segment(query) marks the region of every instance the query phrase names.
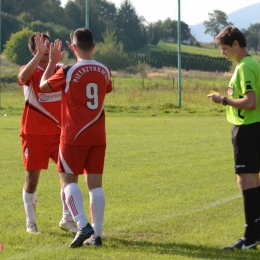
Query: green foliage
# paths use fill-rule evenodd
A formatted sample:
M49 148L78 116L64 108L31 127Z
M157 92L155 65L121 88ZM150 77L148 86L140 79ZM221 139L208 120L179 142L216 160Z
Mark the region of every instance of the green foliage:
M181 63L182 69L190 70L211 71L219 71L226 72L230 71L232 63L228 61L223 57L214 57L203 55L192 54L186 53L181 53ZM138 54L134 56L137 59L144 61L148 64L153 67L159 68L166 67L171 67L178 68L178 53L176 52L151 50L149 56L139 55Z
M181 45L181 52L183 53L198 54L216 57L220 57L221 53L220 54L220 50L215 48L214 45L206 44L201 45L200 47L189 45ZM161 41L155 46L149 44L142 48L137 51L138 53L143 54L149 55L149 54L152 50L156 50L159 51L159 50L172 52L178 52L178 44L162 41Z
M182 71L182 110L178 106L178 91L177 87L178 69L157 69L151 68L143 63L139 63L139 65L128 68L127 71L131 70L131 74L121 71L112 71L112 78L114 91L106 96L106 106L113 115L117 115L118 112L121 115L128 116L133 113L139 116L158 116L166 113L170 116L197 115L211 115L224 114L225 110L224 106L217 106L210 100L206 96L211 90L215 90L224 95L225 95L230 77L230 73L209 72L197 71ZM24 98L21 91L21 87L17 85L17 74L19 66L13 64L4 59L2 70L4 76L2 83L2 109L0 112L0 116L4 114L13 115L21 115L24 102ZM12 76L15 83L9 84Z
M118 11L118 14L116 22L117 28L117 33L118 41L123 43L124 49L124 51L129 53L142 47L146 45L148 41L147 38L145 27L141 25L141 21L136 12L136 11L134 7L129 0L124 0L121 5Z
M1 34L1 44L2 44L1 48L2 50L5 44L9 39L12 33L15 33L21 30L23 26L23 21L21 20L17 17L13 15L3 12L1 14L2 29Z
M247 45L254 49L256 55L258 50L259 52L260 50L260 45L259 47L260 41L260 23L255 23L257 24L251 24L247 30L244 30L244 33L247 40Z
M40 21L35 21L31 23L30 22L29 26L14 34L12 36L5 46L4 53L5 57L12 62L19 64L25 64L31 59L31 55L28 49L27 43L30 36L35 32L49 32L52 40L56 39L60 39L64 44L63 48L67 50L69 54L70 52L65 42L70 40L70 31L64 27L59 25L55 25L50 23L44 23Z
M92 31L93 31L95 40L97 42L103 42L103 34L104 34L106 30L116 30L117 10L115 4L102 0L89 0L89 9L91 10L89 13L89 26ZM84 5L85 7L85 2Z
M56 39L60 39L63 43L63 48L66 49L69 54L69 57L72 58L73 56L67 46L66 41L70 41L70 33L73 32L67 29L67 28L60 25L56 25L51 23L44 23L40 21L33 21L29 26L30 29L34 32L49 32L51 39L51 41L54 41Z
M27 25L30 24L32 21L33 23L34 18L33 17L30 13L22 12L23 13L19 14L18 18L22 21L25 22L23 23Z
M32 58L31 54L28 50L28 40L33 31L27 28L25 28L20 31L16 33L11 35L10 39L6 42L4 51L3 52L4 56L10 61L20 65L25 64Z
M101 43L97 44L94 54L95 59L103 63L107 66L112 70L124 69L130 66L136 65L137 61L133 59L129 58L129 56L125 53L123 49L123 45L121 43L117 43L117 40L114 31L106 31L103 36L104 38L104 43Z
M148 26L147 34L148 40L148 44L155 45L157 45L159 43L160 39L160 32L161 32L159 28L152 23L151 22Z
M209 16L209 20L204 21L203 23L205 27L205 34L209 34L208 33L213 37L213 40L223 28L229 25L233 25L233 23L227 21L227 17L228 18L225 12L218 10L214 10L213 13L208 13Z
M138 15L130 0L123 0L120 7L116 8L115 4L107 0L89 0L89 8L87 17L89 18L89 28L94 32L94 38L97 43L103 42L103 35L106 30L114 30L117 37L117 42L121 42L126 53L136 52L140 49L146 47L148 43L154 46L163 41L165 42L176 43L177 39L177 21L168 18L164 21L159 21L152 23L147 23L144 17ZM36 0L29 2L26 0L2 0L2 23L4 24L1 37L3 45L8 40L11 34L21 30L24 27L30 27L30 21L39 21L51 25L51 27L58 26L65 27L69 30L73 31L78 28L86 26L86 11L85 0L68 1L63 9L60 0ZM228 24L226 14L218 10L214 10L214 12L209 14L209 21L204 21L208 25L207 32L214 36L224 26ZM192 40L192 44L199 47L200 43L196 42L195 37L191 35L190 28L185 22L181 21L181 36L182 40ZM67 33L66 36L58 35L59 39L67 38ZM250 38L250 45L255 47L255 42L253 45ZM55 31L51 36L55 35Z
M64 10L65 21L64 22L65 27L73 31L79 28L84 27L85 27L85 19L78 15L81 13L81 9L80 8L75 2L71 1L69 1L65 7ZM78 17L77 18L77 19L74 18Z

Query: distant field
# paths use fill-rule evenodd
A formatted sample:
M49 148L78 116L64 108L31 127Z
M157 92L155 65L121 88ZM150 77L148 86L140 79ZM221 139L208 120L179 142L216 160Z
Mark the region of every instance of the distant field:
M220 51L213 46L209 45L204 45L203 47L199 47L186 45L181 45L181 52L196 54L200 54L204 55L213 56L215 57L220 56ZM163 50L177 52L178 50L178 45L176 44L164 42L160 41L158 45L154 46L153 45L149 45L141 49L140 50L141 54L143 52L148 54L152 49Z
M181 52L184 53L199 54L203 55L216 57L220 57L221 55L220 49L216 48L213 44L202 44L201 47L191 46L182 44L181 47ZM158 45L154 46L153 45L149 45L139 50L140 53L144 53L148 54L153 49L170 51L177 52L178 50L178 44L169 43L160 41ZM250 51L250 54L254 57L260 61L260 55L255 55L254 51Z
M147 75L143 80L139 74L134 75L126 73L122 71L112 71L114 91L107 95L106 104L108 113L126 115L148 116L169 115L200 115L198 114L215 115L222 114L225 109L221 106L216 105L207 99L206 95L213 89L221 93L226 94L226 90L230 77L231 73L214 73L195 71L182 71L182 88L179 92L178 73L177 69L170 68L158 69L154 69L147 67ZM3 81L8 80L15 81L15 83L9 83L3 82L1 86L1 106L0 115L21 115L24 103L24 99L21 87L16 83L19 66L11 63L3 59L2 68ZM178 106L181 101L181 107Z
M226 94L226 90L232 73L205 72L201 71L188 71L182 70L181 77L181 91L179 88L177 68L170 68L156 69L146 66L146 75L143 79L139 74L130 74L123 71L112 71L114 91L107 96L106 105L108 113L114 114L144 116L175 115L175 116L188 115L218 115L224 113L224 107L214 104L206 97L210 90L215 90L224 95ZM24 103L21 87L16 83L19 66L11 63L2 57L1 64L1 78L2 82L1 87L0 105L1 105L0 115L8 114L9 115L21 115ZM197 47L182 45L182 52L200 53L205 55L220 56L220 51L211 45L206 45L202 47ZM177 50L177 45L173 44L160 42L156 48L171 50ZM152 50L153 46L147 46L146 51Z

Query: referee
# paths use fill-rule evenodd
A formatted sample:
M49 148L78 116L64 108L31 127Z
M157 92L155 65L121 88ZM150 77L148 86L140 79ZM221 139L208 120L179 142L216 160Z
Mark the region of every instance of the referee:
M237 65L229 84L227 96L223 96L217 93L207 95L213 102L223 104L226 108L226 113L227 119L232 125L232 141L234 154L235 170L237 177L237 184L242 193L243 197L245 221L245 228L244 235L238 241L233 244L223 247L223 249L256 249L257 245L260 241L260 183L259 179L260 163L260 102L258 102L260 99L260 63L249 54L246 47L246 41L245 37L241 31L234 27L228 26L221 31L215 38L215 42L221 50L221 54L225 56L229 61L235 61Z

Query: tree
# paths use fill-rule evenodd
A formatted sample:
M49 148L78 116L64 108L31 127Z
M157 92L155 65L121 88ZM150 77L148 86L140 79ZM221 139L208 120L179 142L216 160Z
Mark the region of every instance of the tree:
M2 2L2 11L15 16L18 16L23 13L30 14L34 21L35 20L40 20L44 22L48 22L52 21L52 23L59 24L63 25L63 9L61 6L61 1L59 0L30 0L32 1L24 0L1 0Z
M127 52L131 52L135 51L135 50L145 46L148 42L145 28L142 23L140 18L138 16L135 9L129 0L125 0L121 5L118 11L118 16L116 21L117 31L118 40L122 42L124 46L124 50Z
M108 30L113 31L116 27L115 23L117 18L117 10L114 4L103 0L89 0L89 6L91 11L89 14L89 26L91 30L92 30L94 34L94 38L96 42L102 42L103 40L103 35L107 29Z
M214 40L221 30L227 26L231 25L232 27L233 23L227 21L227 16L225 12L218 10L214 10L213 13L208 13L209 17L209 20L204 21L203 24L205 27L205 32L203 33L208 34L208 33L212 36Z
M31 35L32 35L33 31L28 29L29 28L24 28L24 29L18 32L11 35L10 39L6 42L4 52L3 50L3 55L10 61L20 65L28 63L32 56L28 49L28 40Z
M158 27L157 27L155 23L150 23L148 26L147 31L148 39L148 43L153 45L157 45L159 43L160 39L160 31Z
M62 25L55 25L51 23L44 23L40 21L35 21L28 25L28 28L34 32L38 32L36 31L43 32L49 32L51 39L51 41L54 41L56 39L60 39L63 43L63 48L68 49L67 46L68 45L64 43L67 41L70 41L70 33L71 31L66 28L61 26Z
M30 13L23 12L19 14L18 18L22 21L23 21L25 25L29 24L29 23L33 22L34 18L33 17Z
M103 63L107 66L112 70L117 70L121 69L122 70L127 68L131 66L135 66L138 62L136 60L132 59L123 51L123 47L122 43L118 43L114 31L106 31L103 35L104 39L104 43L98 43L95 49L94 54L95 59Z
M148 69L148 65L147 64L140 61L138 61L138 63L136 67L136 68L142 79L142 85L143 89L145 87L144 84L144 79L147 78L148 74L147 69Z
M1 15L2 22L1 41L1 45L2 43L1 49L3 49L4 44L8 41L12 33L15 33L21 30L24 24L18 17L2 12Z
M257 51L260 51L259 47L260 43L260 23L255 23L257 24L251 24L249 28L245 31L245 38L246 36L248 46L253 47L255 52L257 55Z
M158 43L160 39L161 40L176 43L178 38L177 31L178 22L176 20L172 20L168 17L165 21L161 21L159 20L158 22L149 24L147 28L147 32L150 45L151 44ZM181 21L181 39L184 40L190 40L192 39L192 35L191 35L189 26L185 23Z
M64 15L64 11L62 7L61 6L61 1L59 0L43 0L42 4L41 5L41 10L40 12L36 12L36 20L40 20L46 23L48 23L50 22L54 24L58 24L63 25ZM75 16L74 19L77 19ZM34 13L36 9L34 9ZM36 0L38 1L40 0Z
M73 31L77 29L85 26L85 20L83 19L81 19L81 17L79 14L81 13L81 9L79 7L75 2L69 1L65 7L64 10L65 22L65 26L69 29L73 30Z
M1 11L9 14L10 15L16 15L15 8L16 8L16 4L15 0L1 0L1 9L2 9Z

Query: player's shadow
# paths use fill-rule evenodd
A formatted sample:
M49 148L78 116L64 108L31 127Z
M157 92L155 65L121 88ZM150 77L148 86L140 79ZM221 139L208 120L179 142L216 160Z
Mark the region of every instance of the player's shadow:
M104 246L108 245L111 248L120 249L124 247L128 249L129 251L133 251L133 253L137 251L147 252L148 255L152 253L163 255L170 255L193 258L196 259L206 259L225 260L223 259L230 260L259 260L259 250L250 250L250 252L253 252L253 255L247 251L240 250L238 255L233 253L236 251L228 250L222 250L219 248L193 244L189 243L173 243L175 242L169 243L152 242L144 241L134 241L123 239L111 238L112 246L109 242L109 238L103 241Z

